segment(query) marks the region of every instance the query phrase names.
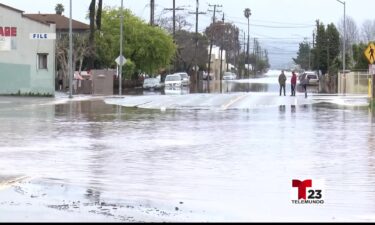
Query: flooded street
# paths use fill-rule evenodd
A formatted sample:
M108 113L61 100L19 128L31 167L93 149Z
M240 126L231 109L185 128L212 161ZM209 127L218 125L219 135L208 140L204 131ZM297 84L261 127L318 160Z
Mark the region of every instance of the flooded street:
M0 223L15 222L57 223L138 222L182 223L197 222L375 222L375 21L370 1L339 0L333 1L189 1L185 0L115 1L52 1L0 0Z
M127 108L106 104L102 98L61 103L53 99L12 98L1 97L0 121L2 125L0 133L0 178L5 176L26 177L21 182L4 187L0 194L0 221L127 221L301 221L375 221L375 215L375 122L374 114L365 107L347 107L324 103L308 105L284 106L242 110L162 110ZM324 180L326 187L324 194L325 204L320 206L298 205L291 204L292 179L315 179Z

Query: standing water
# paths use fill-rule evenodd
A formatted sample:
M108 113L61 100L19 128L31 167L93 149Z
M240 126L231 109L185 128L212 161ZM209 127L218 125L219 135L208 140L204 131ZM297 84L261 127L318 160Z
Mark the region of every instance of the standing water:
M375 221L375 116L368 108L344 107L327 104L269 107L245 110L148 110L123 108L119 106L105 104L103 100L76 101L50 104L51 100L2 97L0 101L0 176L29 177L24 182L0 193L0 221L27 220L67 221L71 220L118 221L366 221ZM293 190L292 179L315 179L324 180L323 205L296 205L291 203ZM42 217L38 213L53 212Z

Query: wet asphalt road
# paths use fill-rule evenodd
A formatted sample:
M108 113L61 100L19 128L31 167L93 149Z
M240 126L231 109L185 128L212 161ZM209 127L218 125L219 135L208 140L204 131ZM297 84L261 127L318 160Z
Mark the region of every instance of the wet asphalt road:
M177 109L127 108L118 103L106 104L109 98L77 98L70 102L64 98L52 99L17 98L0 97L0 141L0 221L138 221L170 222L176 221L375 221L375 196L373 190L375 182L375 131L374 114L368 107L358 104L313 101L303 104L280 104L278 100L258 107L223 110L222 106L231 102L232 96L217 108L201 108L189 109L185 107ZM326 204L317 206L296 205L290 204L293 197L292 179L310 179L325 181L324 198Z

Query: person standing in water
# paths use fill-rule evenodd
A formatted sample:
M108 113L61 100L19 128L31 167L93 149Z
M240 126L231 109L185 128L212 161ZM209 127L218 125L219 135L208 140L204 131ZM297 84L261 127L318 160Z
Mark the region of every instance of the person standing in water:
M295 72L295 71L292 72L291 85L291 96L296 96L296 90L297 80L297 76Z
M280 93L280 97L282 94L282 89L284 92L284 96L286 96L286 91L285 89L286 85L286 81L287 79L284 73L284 72L283 70L279 76Z

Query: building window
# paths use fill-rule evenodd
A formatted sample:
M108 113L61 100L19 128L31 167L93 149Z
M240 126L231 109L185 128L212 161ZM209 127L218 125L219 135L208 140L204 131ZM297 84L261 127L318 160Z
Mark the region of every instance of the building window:
M47 67L48 63L47 62L48 54L47 54L42 53L38 54L38 69L48 69Z

